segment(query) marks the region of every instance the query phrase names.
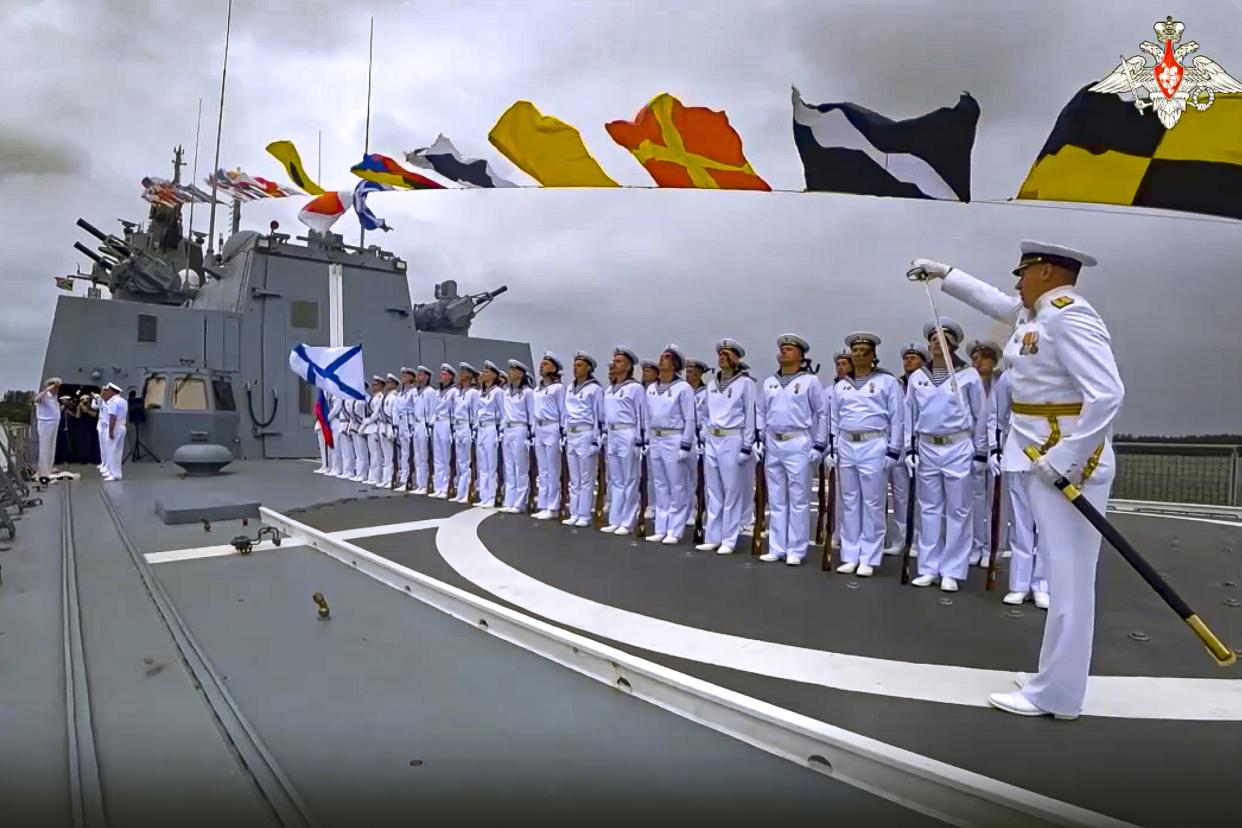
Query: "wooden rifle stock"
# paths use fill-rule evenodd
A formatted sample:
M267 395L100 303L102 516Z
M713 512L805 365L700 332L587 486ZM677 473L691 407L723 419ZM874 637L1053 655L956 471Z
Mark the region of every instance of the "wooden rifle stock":
M499 508L504 505L505 499L504 494L505 484L504 440L502 432L498 429L497 444L497 487L496 494L493 505Z
M901 557L900 574L900 583L905 586L910 580L910 555L913 541L914 521L916 494L917 474L913 472L910 475L910 483L908 489L907 511L905 529L905 541Z
M751 546L751 556L758 556L762 553L764 532L766 523L765 516L767 504L766 474L764 469L765 459L756 463L755 476L755 502L754 523Z
M814 544L820 546L825 545L825 530L827 519L827 494L826 475L824 465L821 460L818 471L818 509Z
M640 452L639 498L637 524L637 534L641 537L645 537L648 533L648 525L646 515L649 504L647 492L648 471L648 460L644 447Z
M605 523L606 481L606 463L604 446L599 447L595 508L595 524L596 528L602 528Z
M706 487L705 480L705 449L701 447L698 456L696 473L697 483L696 512L695 517L694 542L697 545L705 542L706 517L705 510Z
M457 495L456 488L456 448L455 429L450 427L450 447L447 494L449 500L455 499Z
M833 565L832 538L835 529L836 483L836 468L834 467L827 473L827 504L820 507L826 511L822 557L821 555L821 571L830 571Z
M470 482L468 491L467 502L473 504L478 500L478 473L477 450L477 436L472 436L471 442L470 461Z
M1001 501L1002 477L998 474L993 481L993 492L991 508L990 549L985 591L994 591L996 584L998 552L1001 527Z
M570 510L568 493L569 479L568 454L568 442L561 448L560 455L561 470L560 479L560 503L559 518L562 520L568 519Z

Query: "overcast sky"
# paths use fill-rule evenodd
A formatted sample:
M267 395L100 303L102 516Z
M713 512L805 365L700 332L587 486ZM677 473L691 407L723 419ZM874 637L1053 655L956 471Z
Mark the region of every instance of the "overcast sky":
M370 149L396 157L445 133L466 154L487 157L509 178L530 182L487 143L487 131L507 106L522 97L579 128L592 154L622 184L648 185L647 173L602 129L605 121L631 117L655 94L669 90L686 104L726 110L756 171L778 190L804 186L791 129L790 84L797 84L807 102L853 101L899 119L951 104L968 89L982 105L970 205L817 194L657 191L461 191L379 194L370 203L395 229L380 241L409 262L414 301L429 301L434 282L455 277L465 293L508 284L511 290L479 317L476 335L528 340L535 351L586 348L603 357L619 342L650 356L670 341L707 358L722 335L743 341L757 370L769 369L777 333L800 332L825 363L851 329L876 330L887 366L929 315L923 292L903 279L910 258L939 258L1008 288L1020 238L1038 238L1084 248L1101 259L1082 284L1109 324L1129 393L1120 428L1155 433L1240 432L1238 331L1242 317L1242 224L1112 208L1085 210L983 203L1013 197L1062 107L1082 84L1104 77L1170 10L1166 2L809 2L699 0L379 2L236 0L220 165L281 180L281 168L263 150L271 139L293 139L314 175L317 133L322 130L323 186L347 189L364 142L368 16L377 17ZM168 175L175 143L193 153L197 101L204 100L199 179L212 167L226 1L171 3L158 0L3 0L0 15L7 38L0 64L0 234L5 250L0 307L0 387L36 387L57 295L52 279L83 261L72 249L78 215L115 232L115 218L145 219L139 178ZM1182 10L1186 40L1242 78L1242 2L1198 0ZM247 206L243 226L264 229L272 218L293 231L302 198ZM997 327L944 296L940 311L962 322L970 336L1001 336ZM358 229L351 213L338 226L352 242ZM206 210L198 209L194 225L205 230Z

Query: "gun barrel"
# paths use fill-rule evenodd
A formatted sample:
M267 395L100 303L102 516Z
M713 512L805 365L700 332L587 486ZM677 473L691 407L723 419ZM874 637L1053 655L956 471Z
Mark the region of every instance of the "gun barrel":
M488 296L494 299L495 298L505 293L508 289L508 285L502 285L497 289L488 293Z
M74 241L74 248L93 261L106 269L110 267L109 263L104 260L102 256L93 251L81 243Z
M76 222L77 226L85 230L100 241L107 241L107 235L93 225L88 222L83 218L79 218Z

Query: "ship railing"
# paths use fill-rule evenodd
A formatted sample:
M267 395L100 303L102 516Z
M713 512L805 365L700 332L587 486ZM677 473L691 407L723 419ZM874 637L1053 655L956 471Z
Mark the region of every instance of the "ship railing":
M1112 500L1170 504L1187 504L1206 507L1242 507L1242 486L1239 477L1242 446L1231 444L1136 442L1114 442L1117 459L1117 471L1111 494Z

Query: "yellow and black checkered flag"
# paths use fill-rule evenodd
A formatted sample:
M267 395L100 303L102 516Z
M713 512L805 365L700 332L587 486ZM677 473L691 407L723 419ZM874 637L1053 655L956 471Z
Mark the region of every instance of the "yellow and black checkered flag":
M1189 107L1172 129L1166 129L1152 112L1138 113L1133 103L1114 94L1089 92L1084 86L1061 112L1053 129L1018 193L1017 199L1104 203L1176 210L1242 219L1242 95L1220 95L1204 112Z

